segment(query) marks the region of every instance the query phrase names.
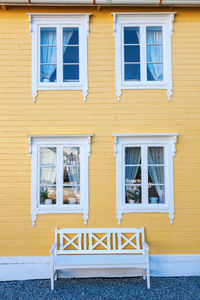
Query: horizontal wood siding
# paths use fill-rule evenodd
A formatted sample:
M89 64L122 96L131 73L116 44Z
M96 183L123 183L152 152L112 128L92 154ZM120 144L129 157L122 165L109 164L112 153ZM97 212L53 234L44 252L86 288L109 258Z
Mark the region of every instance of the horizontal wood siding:
M126 90L122 92L121 100L118 104L115 92L115 40L113 34L113 19L111 12L123 11L123 8L101 8L99 12L94 8L22 8L9 7L7 11L0 9L0 229L0 256L38 256L47 255L54 238L54 227L84 227L82 215L72 214L39 215L35 227L32 227L30 216L31 196L31 161L29 155L28 135L45 135L88 134L93 133L89 163L89 205L90 209L88 227L118 227L116 215L116 160L114 154L114 139L111 133L179 133L177 151L174 161L175 213L174 225L170 225L168 214L146 213L124 214L121 227L146 227L146 240L150 243L151 254L198 254L200 247L200 130L200 8L173 9L177 12L174 24L174 34L172 40L173 76L173 95L170 103L165 90ZM89 91L85 104L81 91L40 91L34 104L31 94L31 61L32 49L28 12L91 12L90 25L90 35L88 39L88 57ZM138 8L125 8L124 11L142 11Z

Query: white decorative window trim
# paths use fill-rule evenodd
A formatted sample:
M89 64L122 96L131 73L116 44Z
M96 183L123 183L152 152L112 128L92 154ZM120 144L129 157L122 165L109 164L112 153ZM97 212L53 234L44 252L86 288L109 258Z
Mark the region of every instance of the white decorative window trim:
M120 226L122 219L124 213L151 212L168 213L169 215L170 223L173 224L174 214L174 193L173 170L173 158L176 153L176 148L177 138L178 134L174 133L170 133L162 134L157 133L153 134L113 134L114 138L114 150L116 158L116 172L117 206L117 219ZM144 144L154 146L165 146L165 152L166 178L166 202L163 204L155 204L159 207L153 206L155 207L144 206L141 203L139 208L134 207L135 204L128 205L123 203L123 196L124 190L123 179L123 166L124 146L132 146L136 145L139 146Z
M172 65L171 42L171 38L173 34L173 24L175 12L139 12L135 13L112 13L114 21L115 50L116 52L115 56L116 74L116 95L119 102L121 95L123 89L166 89L167 91L168 99L171 100L172 92ZM145 25L156 26L162 26L163 30L163 54L164 80L152 82L148 81L140 82L136 81L128 82L123 80L123 72L122 70L123 66L122 41L122 30L123 26L139 26L143 24Z
M87 224L88 217L89 211L89 172L88 159L91 153L91 140L92 134L88 135L82 135L42 136L29 136L29 152L32 162L31 166L32 171L31 182L31 215L32 225L35 226L38 214L53 214L58 213L63 214L74 213L83 214L84 223ZM81 202L79 205L71 207L64 207L63 205L60 207L42 207L39 204L39 195L38 191L39 187L39 174L38 169L39 163L38 150L41 145L44 146L59 146L57 145L66 146L80 146L81 150L81 165L82 171L85 175L80 178L81 182L81 189L80 193L81 197Z
M32 38L32 91L33 101L35 102L39 90L81 90L85 101L87 97L88 91L88 53L87 38L89 35L89 21L90 13L75 13L77 14L69 13L49 14L35 13L31 14L30 12L29 17L30 27L30 31ZM57 27L60 26L75 26L79 27L80 32L79 37L79 50L80 78L79 82L75 82L41 83L40 80L39 55L39 28L42 26L46 27L49 26ZM61 54L58 53L58 58L61 62Z

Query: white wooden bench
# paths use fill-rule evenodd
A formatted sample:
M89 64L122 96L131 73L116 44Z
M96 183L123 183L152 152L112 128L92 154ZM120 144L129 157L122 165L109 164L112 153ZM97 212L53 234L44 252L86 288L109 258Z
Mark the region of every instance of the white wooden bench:
M149 257L149 247L145 241L144 232L144 226L140 229L134 228L97 228L83 229L79 228L75 229L55 229L55 242L50 249L51 257L51 289L54 290L54 280L57 280L57 274L58 270L70 269L107 268L133 268L142 269L142 274L144 279L147 279L147 288L150 288Z

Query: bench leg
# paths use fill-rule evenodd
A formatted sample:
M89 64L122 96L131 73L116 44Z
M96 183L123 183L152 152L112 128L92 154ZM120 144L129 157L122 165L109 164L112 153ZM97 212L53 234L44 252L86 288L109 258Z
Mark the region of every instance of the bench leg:
M56 270L55 275L55 280L56 282L58 278L58 274Z
M51 278L51 290L54 290L54 279L52 275Z
M147 268L147 289L150 289L150 278L149 265Z
M52 266L51 271L51 290L54 290L54 276L55 276L54 272L54 268Z

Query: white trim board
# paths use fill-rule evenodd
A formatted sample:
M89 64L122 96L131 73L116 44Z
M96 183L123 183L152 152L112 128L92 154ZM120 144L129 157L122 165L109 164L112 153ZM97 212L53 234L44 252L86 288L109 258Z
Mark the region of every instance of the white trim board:
M50 256L39 256L37 257L0 257L0 281L24 280L37 279L50 279ZM184 276L200 276L200 255L150 255L150 275L155 277ZM93 269L93 270L86 269L84 270L68 270L68 272L62 272L60 277L70 278L105 277L117 277L134 276L135 273L131 270L123 269L107 269L97 270Z

